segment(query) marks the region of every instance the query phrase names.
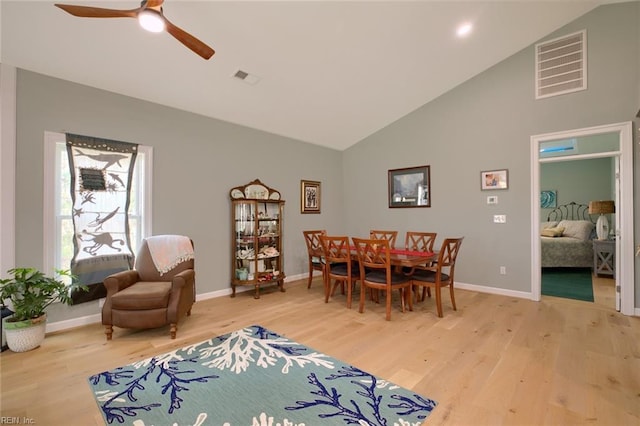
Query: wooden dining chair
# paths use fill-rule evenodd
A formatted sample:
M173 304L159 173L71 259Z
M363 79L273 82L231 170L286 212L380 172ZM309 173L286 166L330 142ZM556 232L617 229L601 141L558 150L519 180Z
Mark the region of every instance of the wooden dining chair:
M431 298L431 288L435 289L438 318L443 316L442 310L441 289L448 286L453 310L457 310L455 302L454 289L454 280L455 264L463 238L448 238L444 240L441 247L435 264L431 267L423 269L416 269L411 276L412 285L418 288L422 287L422 293L421 300L424 300L425 292ZM416 290L418 294L420 290Z
M308 266L309 270L308 285L309 289L311 285L314 271L318 270L322 272L324 282L324 265L322 245L320 239L320 235L326 235L326 230L308 230L303 232L308 253Z
M385 239L389 240L390 248L395 248L398 231L378 230L370 230L370 239Z
M347 307L351 309L353 289L355 284L360 278L360 271L357 262L353 262L349 244L349 237L345 236L331 236L321 235L320 238L325 262L324 284L325 282L325 303L328 303L329 298L334 294L336 288L340 283L344 292L345 284L347 289Z
M405 250L419 251L424 252L433 252L434 244L438 233L432 232L423 232L407 231L405 238Z
M391 311L392 291L397 289L401 297L401 304L402 312L405 312L405 305L409 304L409 310L413 310L411 295L411 277L394 271L392 268L390 258L390 241L386 239L363 239L354 237L353 242L355 246L359 263L361 285L360 294L359 311L361 314L364 310L366 288L370 288L373 291L384 290L386 295L386 321L390 320L391 316Z
M419 251L424 252L429 252L433 253L435 249L433 249L437 235L435 232L423 232L407 231L405 238L405 250ZM417 266L414 268L423 269L433 265L436 261L431 261L422 266ZM405 267L405 272L413 272L406 269Z

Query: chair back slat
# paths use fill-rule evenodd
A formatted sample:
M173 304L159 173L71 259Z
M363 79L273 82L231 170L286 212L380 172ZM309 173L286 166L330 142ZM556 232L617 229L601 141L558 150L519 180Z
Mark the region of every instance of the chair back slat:
M443 242L438 258L438 264L442 267L450 267L454 266L463 238L448 238Z
M433 252L433 247L436 239L437 233L431 232L421 232L407 231L405 239L405 249L409 250L427 252Z
M395 247L398 231L380 230L370 230L370 239L385 239L389 241L389 245L391 248Z
M322 256L322 245L320 239L320 235L326 235L326 230L308 230L303 232L309 255L312 256Z
M322 248L325 259L328 264L335 263L346 263L351 261L351 256L348 236L333 236L321 235L320 238Z
M384 269L390 270L390 260L389 256L390 246L390 241L386 239L363 239L354 237L353 240L356 249L361 271L364 271L365 268Z

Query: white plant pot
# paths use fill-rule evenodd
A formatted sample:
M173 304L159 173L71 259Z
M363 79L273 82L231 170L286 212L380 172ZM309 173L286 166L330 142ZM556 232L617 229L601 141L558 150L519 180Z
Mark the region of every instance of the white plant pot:
M3 329L5 332L7 345L11 351L18 352L25 352L39 347L45 337L46 325L46 314L34 319L16 322L6 321L11 317L3 319Z

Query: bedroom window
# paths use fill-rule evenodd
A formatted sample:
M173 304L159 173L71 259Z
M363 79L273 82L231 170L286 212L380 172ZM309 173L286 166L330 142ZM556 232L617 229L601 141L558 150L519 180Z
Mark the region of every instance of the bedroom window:
M72 203L69 191L70 183L70 176L66 145L66 135L61 133L45 132L45 142L44 153L45 157L44 178L44 234L43 243L44 249L43 264L45 271L53 271L57 269L69 269L71 260L74 254L73 237L74 233L71 209ZM129 213L129 221L132 250L136 253L142 239L151 234L151 203L152 147L139 145L133 177Z

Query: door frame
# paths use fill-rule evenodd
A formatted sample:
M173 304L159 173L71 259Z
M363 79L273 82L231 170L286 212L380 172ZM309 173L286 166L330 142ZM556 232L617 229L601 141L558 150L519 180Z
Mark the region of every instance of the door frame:
M532 214L531 231L531 248L532 252L531 261L531 295L533 300L537 301L541 300L541 281L540 226L541 221L539 204L540 184L540 169L539 146L541 142L607 133L617 133L619 138L619 150L592 154L565 156L556 158L568 160L609 157L617 157L617 162L619 166L619 176L616 176L618 190L616 194L616 295L620 300L620 312L625 315L633 315L635 301L634 284L633 209L633 166L632 121L613 124L535 135L531 136L531 210Z

